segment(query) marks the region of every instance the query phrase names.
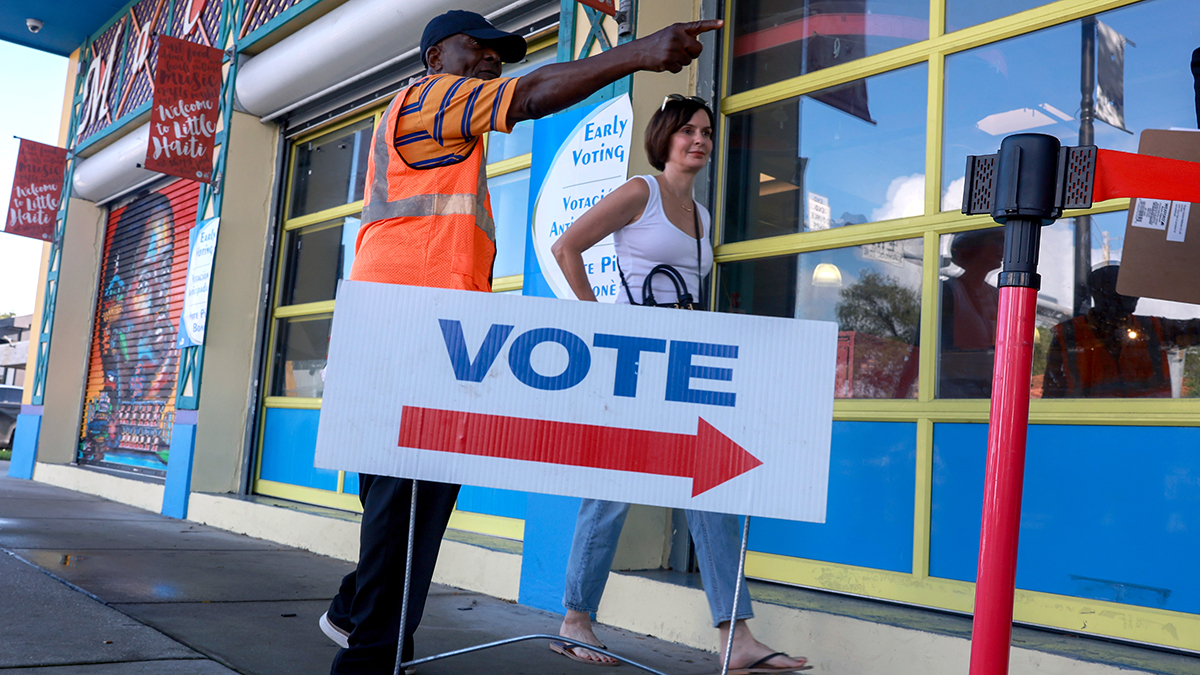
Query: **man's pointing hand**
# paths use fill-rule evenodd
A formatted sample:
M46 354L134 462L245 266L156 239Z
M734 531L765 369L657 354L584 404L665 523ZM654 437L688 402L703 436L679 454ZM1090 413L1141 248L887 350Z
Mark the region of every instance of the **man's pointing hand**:
M678 73L702 53L702 45L696 37L700 34L721 28L725 23L721 20L702 20L693 22L673 24L647 37L643 42L642 69L657 72L667 71Z

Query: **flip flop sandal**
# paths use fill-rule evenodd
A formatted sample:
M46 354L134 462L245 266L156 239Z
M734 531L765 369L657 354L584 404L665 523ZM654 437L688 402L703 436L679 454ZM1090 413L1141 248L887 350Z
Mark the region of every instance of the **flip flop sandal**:
M582 649L584 648L558 641L553 641L548 644L551 650L568 658L574 661L591 665L604 666L616 666L620 664L620 661L607 662L594 660L581 657L573 652L574 649ZM597 645L599 649L607 650L607 647L603 645Z
M764 675L774 673L791 673L810 670L814 667L807 664L800 667L774 667L765 664L777 656L789 656L782 652L775 652L764 657L744 668L732 669L728 670L728 675Z

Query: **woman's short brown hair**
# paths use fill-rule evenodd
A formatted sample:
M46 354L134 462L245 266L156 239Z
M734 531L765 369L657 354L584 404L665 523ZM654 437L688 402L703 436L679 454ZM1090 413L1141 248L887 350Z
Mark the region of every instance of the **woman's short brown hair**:
M684 98L677 100L672 99L665 101L664 106L654 113L646 129L644 145L649 162L657 171L663 171L670 152L670 138L677 131L686 125L697 111L704 110L709 118L710 126L714 126L714 114L707 104L693 98Z

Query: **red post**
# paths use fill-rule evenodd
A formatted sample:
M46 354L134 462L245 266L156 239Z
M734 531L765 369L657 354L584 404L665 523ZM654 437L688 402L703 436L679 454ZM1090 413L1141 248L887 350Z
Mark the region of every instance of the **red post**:
M1005 675L1008 671L1029 407L1034 323L1036 312L1037 288L1017 286L1000 287L994 379L989 427L988 451L969 675Z

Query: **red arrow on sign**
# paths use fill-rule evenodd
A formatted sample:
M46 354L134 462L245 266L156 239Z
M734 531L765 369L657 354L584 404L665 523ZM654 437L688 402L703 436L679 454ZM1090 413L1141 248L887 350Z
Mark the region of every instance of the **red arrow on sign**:
M403 447L463 454L689 478L693 480L693 498L762 464L762 462L700 417L696 435L617 428L404 406L398 445Z

